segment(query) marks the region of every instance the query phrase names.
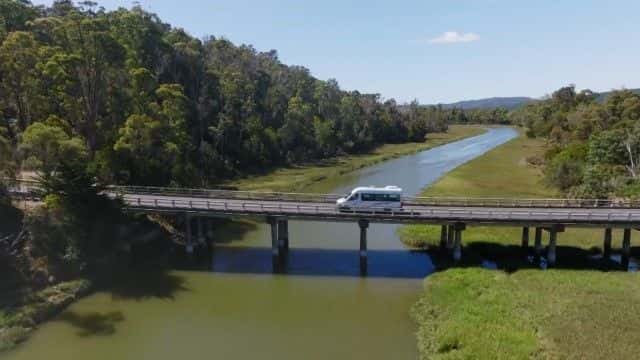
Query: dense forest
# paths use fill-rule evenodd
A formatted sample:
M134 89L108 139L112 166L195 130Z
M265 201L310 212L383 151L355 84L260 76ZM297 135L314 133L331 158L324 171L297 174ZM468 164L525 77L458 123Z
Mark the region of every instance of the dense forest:
M200 40L161 21L157 16L138 7L106 11L93 2L55 1L51 7L34 6L27 0L0 0L0 146L3 175L11 175L9 169L35 170L41 173L52 173L61 163L78 161L88 165L87 170L103 183L207 186L219 180L271 167L345 154L365 152L382 143L422 142L428 132L446 130L447 122L442 109L429 110L414 106L407 111L400 111L394 100L383 101L379 95L342 90L335 80L322 81L314 78L306 68L281 64L276 51L260 52L247 45L238 46L223 38L210 37Z
M526 105L510 114L511 121L527 128L527 136L548 138L549 148L544 159L536 159L545 165L545 175L548 182L562 191L566 196L592 198L601 198L621 196L636 197L640 195L640 125L640 95L628 90L621 90L610 92L604 101L594 92L587 90L576 92L574 86L567 86L554 92L548 99Z

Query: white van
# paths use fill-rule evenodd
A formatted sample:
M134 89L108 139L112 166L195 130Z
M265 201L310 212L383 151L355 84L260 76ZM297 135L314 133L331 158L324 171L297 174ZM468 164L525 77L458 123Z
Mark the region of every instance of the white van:
M402 189L396 186L372 187L356 187L351 193L344 197L337 200L336 204L339 210L378 210L389 211L402 208Z

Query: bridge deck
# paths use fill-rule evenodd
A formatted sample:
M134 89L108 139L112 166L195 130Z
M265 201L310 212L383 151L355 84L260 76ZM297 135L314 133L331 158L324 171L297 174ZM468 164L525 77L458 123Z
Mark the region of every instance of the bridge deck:
M121 195L129 211L146 212L163 212L167 213L190 212L208 216L225 217L248 216L262 216L284 217L301 220L353 222L362 219L380 223L431 223L436 224L460 222L468 224L512 226L517 225L533 226L558 225L582 227L594 226L625 227L640 227L640 209L608 207L603 208L593 207L586 208L530 207L493 207L472 205L468 206L453 206L409 204L399 211L387 212L371 212L341 211L336 208L335 203L324 201L296 201L220 198L180 195L137 194L125 193Z

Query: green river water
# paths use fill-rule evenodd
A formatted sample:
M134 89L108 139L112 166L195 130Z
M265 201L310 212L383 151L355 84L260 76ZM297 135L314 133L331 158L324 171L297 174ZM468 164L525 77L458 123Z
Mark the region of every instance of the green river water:
M397 226L373 224L369 230L369 269L367 278L359 277L358 256L358 228L356 224L297 222L291 221L289 230L291 251L286 275L271 275L270 237L267 226L261 224L250 226L243 232L220 232L217 247L207 271L173 271L163 274L132 275L128 291L98 292L74 304L54 320L42 325L26 343L0 357L7 360L132 359L417 359L415 327L408 313L421 292L423 278L434 270L427 254L405 250L395 235ZM400 185L407 194L415 194L455 167L515 137L518 133L508 128L491 129L485 134L393 160L315 185L307 191L344 193L357 185Z

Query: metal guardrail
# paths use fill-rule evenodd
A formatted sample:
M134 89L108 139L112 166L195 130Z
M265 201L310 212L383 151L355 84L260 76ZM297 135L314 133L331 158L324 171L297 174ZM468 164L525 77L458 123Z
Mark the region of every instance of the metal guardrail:
M402 197L405 205L429 206L482 207L511 208L605 208L640 209L640 200L618 199L584 199L530 198L526 199L506 198L448 197ZM133 186L108 186L107 190L121 195L128 194L193 197L211 199L261 200L270 201L323 203L327 204L332 203L344 195L331 194L294 193L274 192L242 191L184 188ZM18 196L22 193L34 194L37 189L37 182L31 181L18 181L16 186L9 191Z
M635 200L581 199L560 199L530 198L526 199L504 198L450 197L403 197L404 204L409 205L440 206L475 207L539 208L640 208L640 201ZM332 194L290 193L242 191L173 188L130 186L113 186L108 188L119 194L140 194L166 196L179 196L207 198L250 200L292 201L294 202L333 203L344 195Z
M478 208L458 209L450 209L435 207L420 209L407 209L391 211L352 211L338 210L335 205L321 204L293 204L285 202L274 204L239 201L212 200L150 199L145 196L132 195L124 195L125 203L131 208L167 210L216 211L220 212L265 215L273 214L277 215L328 216L343 217L347 215L358 215L369 218L391 218L399 220L417 220L424 219L453 221L457 220L489 222L538 222L561 223L588 223L592 222L623 223L640 223L640 212L621 211L617 212L609 212L585 209L550 210L534 210L506 209L490 210Z

